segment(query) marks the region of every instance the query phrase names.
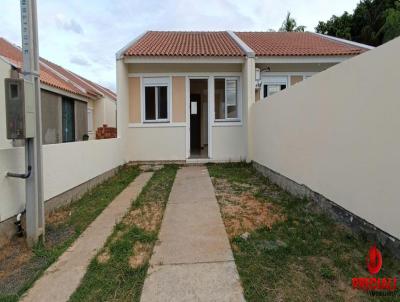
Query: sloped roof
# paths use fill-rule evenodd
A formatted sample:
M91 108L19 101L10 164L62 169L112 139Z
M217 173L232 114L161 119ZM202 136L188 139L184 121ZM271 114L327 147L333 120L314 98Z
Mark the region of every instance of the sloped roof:
M257 56L327 56L350 55L357 55L367 50L368 49L337 41L332 39L311 33L307 32L235 32L235 34L253 50Z
M160 31L149 31L144 35L125 52L125 56L205 56L228 57L236 57L246 55L230 36L228 33L223 31L219 32L194 32Z
M74 94L93 99L97 99L105 95L115 101L117 98L115 93L76 74L66 69L43 58L40 58L40 79L42 83L55 88ZM10 64L22 71L22 53L21 48L0 37L0 56Z
M187 56L230 57L244 56L245 54L238 42L234 40L228 32L224 31L211 32L159 31L148 31L124 51L124 56L176 56L180 57ZM256 56L328 56L357 55L369 49L356 45L353 42L339 41L329 37L307 32L235 32L234 34L250 48L254 51Z

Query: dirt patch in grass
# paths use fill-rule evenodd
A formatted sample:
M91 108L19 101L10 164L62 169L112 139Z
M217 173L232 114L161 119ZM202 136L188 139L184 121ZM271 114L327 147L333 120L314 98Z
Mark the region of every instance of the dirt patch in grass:
M94 188L80 199L62 208L57 209L46 216L46 239L44 243L40 243L32 249L27 248L24 238L15 238L0 248L0 301L18 301L20 297L44 271L48 267L56 260L117 195L139 174L139 169L134 166L127 166L120 169L117 174Z
M97 261L102 264L104 264L108 262L110 258L110 253L108 249L106 249L97 256Z
M52 212L48 215L46 217L46 223L52 225L58 225L66 222L67 220L71 215L72 214L71 209L70 207L63 207L61 208L56 210Z
M163 207L161 203L156 202L152 202L143 206L134 210L130 211L128 215L123 219L123 222L130 225L135 225L140 228L146 231L156 231L162 219L163 211Z
M15 238L14 240L4 246L0 248L0 280L6 276L20 266L25 263L31 258L33 254L31 250L27 247L24 238Z
M262 227L271 228L273 224L286 220L284 216L278 206L268 202L258 200L252 193L256 189L250 185L239 185L244 192L235 192L234 187L224 180L216 179L214 182L217 188L217 196L228 235L232 238L247 232L251 232Z
M129 265L134 269L136 269L142 266L146 263L147 263L150 258L152 250L152 245L148 243L147 243L138 242L134 244L133 250L133 254L129 259Z

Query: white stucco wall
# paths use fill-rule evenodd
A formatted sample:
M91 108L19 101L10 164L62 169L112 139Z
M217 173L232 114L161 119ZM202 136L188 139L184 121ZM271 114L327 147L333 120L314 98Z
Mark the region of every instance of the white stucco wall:
M145 127L131 128L127 129L125 142L126 140L125 159L127 161L136 161L159 160L185 160L186 156L186 127L182 126L176 127L166 126L168 127Z
M120 139L108 139L104 140L98 140L46 145L43 146L43 165L44 199L47 200L79 185L122 164L123 164L121 149ZM11 178L7 178L5 175L8 171L20 173L24 172L24 148L11 148L7 149L0 149L0 222L16 214L24 209L25 205L25 186L23 180Z
M212 128L213 132L212 137L212 159L219 161L234 161L245 160L247 152L246 129L242 124L238 126L213 126Z
M96 132L97 128L102 127L105 121L105 104L104 106L105 101L104 98L103 98L93 101L93 110L94 128L94 132Z
M24 210L25 206L25 182L19 179L9 178L5 176L7 172L23 173L25 168L25 161L24 163L25 153L24 148L10 148L6 149L0 149L0 222Z
M117 107L116 102L107 97L104 97L104 124L106 124L110 127L116 127L116 113Z
M337 65L267 99L256 103L252 108L253 134L253 160L301 184L305 185L394 236L400 239L400 201L399 197L400 145L399 133L400 129L400 94L399 85L400 63L400 37L382 46Z

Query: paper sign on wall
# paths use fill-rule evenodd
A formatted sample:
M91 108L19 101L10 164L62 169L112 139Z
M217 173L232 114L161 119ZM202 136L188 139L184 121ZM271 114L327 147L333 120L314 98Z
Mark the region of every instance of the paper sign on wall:
M197 115L197 102L191 102L191 114L193 115Z

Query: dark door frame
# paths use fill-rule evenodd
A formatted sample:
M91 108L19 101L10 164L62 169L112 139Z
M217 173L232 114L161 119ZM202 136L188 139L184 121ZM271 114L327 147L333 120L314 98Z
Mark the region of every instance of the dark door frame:
M63 97L62 100L62 142L74 142L75 140L75 102L72 98Z
M209 158L211 153L210 150L211 146L210 141L211 137L210 124L211 126L210 119L210 105L211 107L210 100L210 76L187 76L187 86L188 84L187 93L187 103L186 107L188 111L187 116L188 121L187 130L187 136L188 142L187 146L188 150L187 154L189 159L191 156L191 100L191 80L204 80L206 85L207 93L207 112L202 114L207 114L207 133L208 141L207 139L208 152L206 157ZM201 102L199 107L198 105L197 111L201 111ZM200 141L201 139L201 130L202 132L201 125L201 120L200 123Z

